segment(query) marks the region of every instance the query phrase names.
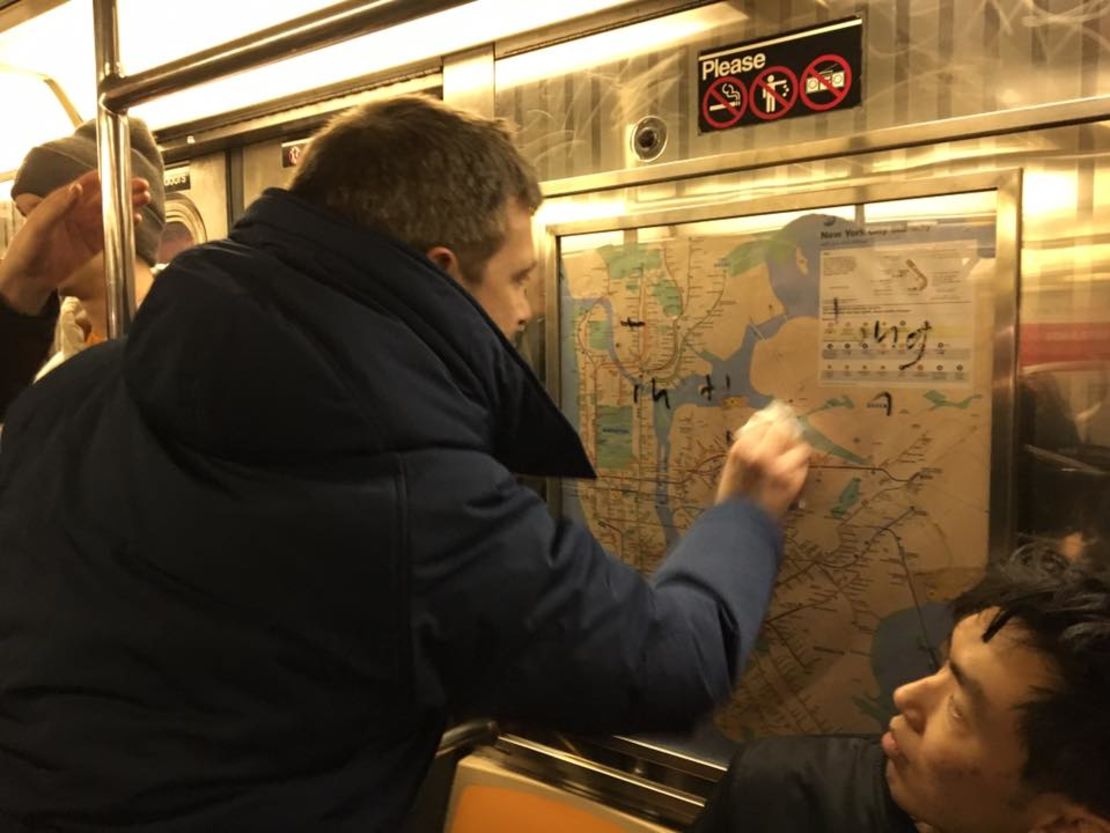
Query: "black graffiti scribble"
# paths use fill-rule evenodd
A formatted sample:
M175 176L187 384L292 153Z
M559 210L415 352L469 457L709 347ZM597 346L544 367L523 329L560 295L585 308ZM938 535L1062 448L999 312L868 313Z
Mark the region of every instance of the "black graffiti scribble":
M914 353L913 358L898 366L900 370L906 370L921 361L927 351L928 335L933 329L930 321L926 320L921 326L907 333L904 342L907 352ZM895 325L887 326L884 322L876 321L872 324L863 323L860 327L860 335L865 347L867 339L870 335L877 344L881 345L889 339L892 347L896 347L900 345L902 332L899 326Z
M919 280L919 285L914 288L918 291L923 291L929 284L928 278L917 265L913 259L906 259L905 264L915 275Z
M657 382L654 376L651 380L653 402L657 402L662 399L667 409L670 410L669 389L662 387L657 387Z
M707 374L705 377L705 384L699 387L699 394L709 401L713 401L713 392L717 389L713 384L711 376Z
M871 401L873 403L883 403L878 407L883 407L885 410L888 417L892 415L893 405L893 398L891 393L887 392L883 392L876 395Z
M878 344L882 344L886 339L892 335L892 344L896 346L899 342L900 331L898 326L891 326L884 329L884 325L877 321L873 324L873 337ZM861 330L866 340L866 324Z
M619 325L630 328L641 328L646 326L646 321L634 319L630 316L619 321Z
M917 363L923 358L926 350L928 338L928 334L932 329L930 323L926 320L922 326L908 335L906 339L906 346L908 350L918 349L915 358L899 366L899 370L905 370Z

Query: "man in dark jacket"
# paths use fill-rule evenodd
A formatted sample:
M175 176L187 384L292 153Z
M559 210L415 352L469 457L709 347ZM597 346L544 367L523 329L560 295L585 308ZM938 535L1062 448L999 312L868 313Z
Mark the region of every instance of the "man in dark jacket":
M882 739L849 737L767 738L744 745L691 833L915 833L1110 833L1110 571L1096 559L1072 566L1053 553L1031 548L996 570L954 602L956 620L946 664L935 674L898 689L894 699L899 712Z
M12 200L28 222L16 233L0 263L0 424L13 400L33 379L49 356L59 312L59 294L77 299L83 305L92 342L102 340L106 333L103 246L95 121L86 121L71 135L34 147L22 161L12 186ZM133 205L136 210L136 248L135 269L137 294L140 299L149 288L164 223L163 162L152 134L140 119L129 119L133 184Z
M49 375L11 408L0 463L0 818L53 830L206 831L395 830L451 717L477 713L601 732L683 726L727 696L755 639L780 562L780 518L804 481L809 451L784 428L762 425L741 435L727 455L715 506L706 511L650 581L606 554L584 528L557 520L511 473L589 477L592 469L577 437L508 340L530 315L525 287L535 265L529 217L541 199L535 180L501 123L464 115L420 97L367 104L339 119L314 140L289 191L270 190L252 206L228 239L181 253L160 276L126 340L90 348Z

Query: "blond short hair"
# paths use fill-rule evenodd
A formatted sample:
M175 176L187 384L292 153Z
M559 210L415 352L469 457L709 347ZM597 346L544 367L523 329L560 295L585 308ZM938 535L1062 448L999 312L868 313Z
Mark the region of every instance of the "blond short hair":
M533 213L543 201L535 173L513 143L513 132L505 121L485 118L461 111L424 96L410 95L366 103L337 116L312 140L300 162L289 190L359 225L382 232L422 252L439 245L454 251L466 276L479 277L486 262L503 243L506 232L506 207L512 199Z

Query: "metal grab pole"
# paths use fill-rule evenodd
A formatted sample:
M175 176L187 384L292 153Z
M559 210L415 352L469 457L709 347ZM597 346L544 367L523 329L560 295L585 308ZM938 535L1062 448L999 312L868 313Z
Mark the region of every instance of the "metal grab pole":
M125 113L114 112L107 107L102 92L106 82L121 77L119 58L118 13L116 0L93 0L94 33L96 53L98 99L96 126L104 234L104 263L108 338L117 338L125 334L134 316L135 304L134 254L135 250L134 225L131 204L131 164L129 123Z

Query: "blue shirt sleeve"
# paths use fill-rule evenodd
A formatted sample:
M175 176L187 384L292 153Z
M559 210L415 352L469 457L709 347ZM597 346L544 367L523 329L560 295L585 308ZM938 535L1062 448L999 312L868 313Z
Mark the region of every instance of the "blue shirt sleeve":
M651 580L607 554L587 530L572 522L552 520L543 502L486 455L460 451L432 458L410 457L407 464L412 549L412 609L415 693L427 706L447 708L456 718L475 712L502 718L536 719L564 729L610 732L684 728L729 695L765 615L781 554L781 536L771 518L751 504L736 500L706 511Z

